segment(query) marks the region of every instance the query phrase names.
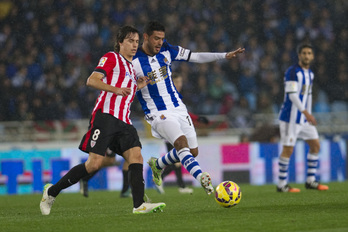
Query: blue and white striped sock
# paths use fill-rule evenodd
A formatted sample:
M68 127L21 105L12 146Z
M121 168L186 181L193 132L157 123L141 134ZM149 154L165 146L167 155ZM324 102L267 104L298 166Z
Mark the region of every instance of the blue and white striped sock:
M193 177L199 181L202 173L202 171L199 165L199 164L195 158L190 152L190 149L188 148L183 148L179 151L178 152L178 156L182 164L185 168Z
M175 148L174 148L165 155L157 159L156 163L156 167L159 169L163 169L167 166L175 163L180 162L180 160L178 156Z
M288 172L289 160L291 159L283 157L279 157L279 161L278 164L279 168L278 181L278 187L280 188L286 185L287 183Z
M307 156L307 177L306 181L309 183L315 181L316 179L316 173L318 166L318 154L314 154L308 153Z

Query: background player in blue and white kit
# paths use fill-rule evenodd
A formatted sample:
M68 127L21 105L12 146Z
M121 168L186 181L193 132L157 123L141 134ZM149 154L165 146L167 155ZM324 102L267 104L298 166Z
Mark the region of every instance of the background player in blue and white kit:
M194 53L187 49L169 44L165 39L165 27L157 21L151 21L145 27L143 36L144 40L142 45L138 50L134 58L133 63L137 77L148 76L150 80L149 85L136 93L144 111L146 120L151 124L152 132L153 136L164 139L172 144L174 148L164 156L158 159L152 158L148 161L152 171L155 184L162 185L161 173L163 168L174 163L179 162L189 171L192 176L200 182L202 186L208 194L213 193L213 189L210 176L207 172L203 172L195 158L198 154L198 146L196 133L190 116L185 105L181 99L182 97L173 84L171 64L174 61L186 61L200 63L210 62L222 59L231 59L239 53L243 53L244 49L240 48L235 51L226 53Z
M316 173L318 165L318 155L320 148L319 138L316 126L316 118L311 114L312 102L312 89L314 77L314 73L310 70L310 65L314 58L314 55L312 46L308 44L303 44L298 47L297 51L299 60L298 64L291 66L285 73L284 81L285 83L285 91L284 102L281 109L279 117L280 121L280 132L283 149L279 159L279 179L277 187L277 192L300 192L300 189L290 187L287 182L289 161L292 154L297 139L300 138L306 141L309 146L309 152L307 155L307 177L305 185L306 189L328 190L328 186L320 184L316 179Z

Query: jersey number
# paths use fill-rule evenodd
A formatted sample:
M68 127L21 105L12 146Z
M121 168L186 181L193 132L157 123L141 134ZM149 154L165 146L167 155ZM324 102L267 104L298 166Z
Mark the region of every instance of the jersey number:
M189 116L186 117L188 121L190 126L192 126L192 124Z
M97 140L100 134L100 130L98 129L96 129L93 134L92 136L92 140Z

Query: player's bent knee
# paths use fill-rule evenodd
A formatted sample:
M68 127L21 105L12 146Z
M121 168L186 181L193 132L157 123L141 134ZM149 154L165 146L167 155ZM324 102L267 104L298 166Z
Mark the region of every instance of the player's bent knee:
M88 173L92 173L98 171L100 168L101 170L102 164L98 162L86 162L86 169Z
M195 157L199 156L198 155L198 148L193 148L195 149L190 149L191 154Z
M179 138L174 141L174 146L178 152L180 150L183 148L188 147L188 142L186 137L184 136L180 136Z
M289 157L292 155L294 148L291 146L283 146L283 150L281 154L281 157L291 158Z
M131 163L143 163L143 158L140 152L138 153L133 154L132 159L133 162Z
M102 167L106 167L111 166L115 163L115 158L113 157L109 157L105 156L102 164Z
M136 163L143 163L143 158L141 152L141 148L139 147L134 147L128 150L123 153L123 156L125 159L129 164Z
M90 153L90 154L85 164L87 172L90 173L92 173L99 170L102 166L104 158L104 157L94 153Z
M315 154L319 153L320 149L320 145L315 145L311 147L309 152L313 154Z
M320 144L319 140L311 140L307 141L308 144L310 148L309 147L309 152L313 154L315 154L319 153L320 149Z

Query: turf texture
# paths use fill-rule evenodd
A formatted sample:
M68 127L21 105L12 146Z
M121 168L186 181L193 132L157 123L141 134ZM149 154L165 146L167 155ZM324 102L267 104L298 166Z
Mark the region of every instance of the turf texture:
M232 231L241 232L248 231L287 232L291 231L332 232L348 231L348 182L329 182L329 191L306 190L303 185L295 184L291 186L301 188L301 193L277 193L275 185L256 186L241 184L242 196L241 202L233 208L223 208L216 203L213 196L206 195L203 189L195 188L193 194L180 194L176 187L165 187L166 194L161 195L153 189L147 189L146 193L153 202L165 202L167 205L163 213L136 215L132 215L132 199L119 198L119 192L103 191L90 191L89 198L84 198L80 193L62 193L58 196L49 216L41 216L39 205L41 198L41 194L0 196L0 231L73 231L94 232L111 231L115 232L148 231Z

